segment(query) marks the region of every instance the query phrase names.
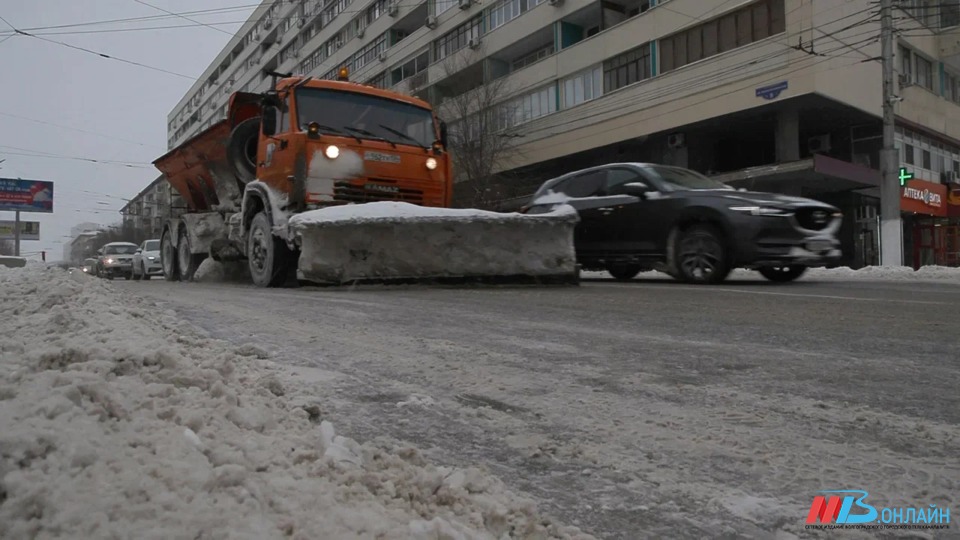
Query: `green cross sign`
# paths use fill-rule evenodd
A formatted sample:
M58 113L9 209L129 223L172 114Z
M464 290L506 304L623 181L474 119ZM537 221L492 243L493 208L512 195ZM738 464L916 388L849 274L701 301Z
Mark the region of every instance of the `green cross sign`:
M913 179L914 175L911 173L907 172L907 169L901 167L899 171L899 180L901 186L905 186L907 181Z

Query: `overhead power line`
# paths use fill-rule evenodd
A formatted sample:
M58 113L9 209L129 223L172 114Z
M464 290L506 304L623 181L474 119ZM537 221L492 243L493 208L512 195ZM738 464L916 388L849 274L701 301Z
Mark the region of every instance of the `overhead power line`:
M148 148L153 146L144 143L87 130L46 121L0 111L0 116L18 119L68 130L79 132L121 142L124 142Z
M186 75L161 68L159 68L138 62L117 57L59 41L32 34L21 30L15 29L18 34L34 38L43 41L56 44L98 56L104 58L109 59L128 64L141 67L155 71L161 72L195 81L197 78Z
M183 19L212 29L219 32L232 36L233 32L228 32L216 27L190 18L184 15L176 13L170 11L151 4L142 0L134 0L135 2Z

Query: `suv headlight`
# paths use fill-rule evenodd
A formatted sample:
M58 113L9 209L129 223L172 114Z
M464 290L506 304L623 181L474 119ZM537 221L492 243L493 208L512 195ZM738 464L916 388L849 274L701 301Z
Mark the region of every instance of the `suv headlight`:
M732 210L758 216L787 216L791 214L791 212L780 208L756 206L735 206L729 208Z

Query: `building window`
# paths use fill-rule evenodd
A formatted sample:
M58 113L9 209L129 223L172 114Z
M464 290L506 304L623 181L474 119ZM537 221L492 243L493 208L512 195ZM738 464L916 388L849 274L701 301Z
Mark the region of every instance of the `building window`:
M660 40L660 72L666 72L711 56L767 38L785 31L784 0L763 0Z
M379 54L386 51L386 34L382 34L352 55L346 63L350 67L350 71L354 72L375 60Z
M552 84L546 87L513 99L501 106L500 124L498 129L504 129L518 125L555 112L557 108L556 86Z
M944 88L944 97L956 104L960 104L960 77L950 73L945 73Z
M598 66L574 75L562 81L561 87L562 91L563 108L569 108L601 96L603 91L602 86L602 67Z
M551 43L535 51L514 61L511 65L511 70L515 71L532 64L554 53L554 45Z
M368 81L366 84L379 88L387 88L387 72L385 71L379 74Z
M482 26L482 15L478 15L449 32L434 42L434 56L437 61L441 60L466 47L469 41L480 37Z
M940 24L941 28L947 28L960 25L960 0L940 0Z
M651 64L650 47L649 43L605 61L603 67L603 88L606 93L651 77Z
M929 90L933 91L933 66L931 61L918 55L915 55L915 60L916 76L915 83Z
M421 72L425 71L429 65L429 51L425 50L403 63L391 71L391 81L394 85Z
M487 32L491 31L499 27L517 17L522 13L525 2L525 0L499 0L488 10L487 17Z
M434 5L434 15L436 16L441 14L447 11L458 4L458 0L435 0Z

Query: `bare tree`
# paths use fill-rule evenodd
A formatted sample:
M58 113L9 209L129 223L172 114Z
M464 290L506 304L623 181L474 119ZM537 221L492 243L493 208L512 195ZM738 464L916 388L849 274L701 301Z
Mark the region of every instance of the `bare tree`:
M449 149L454 157L455 190L455 204L485 208L491 208L502 198L505 187L496 175L506 162L519 156L518 135L511 121L516 111L511 99L513 92L504 73L495 73L495 69L479 50L465 50L449 56L441 63L444 77L427 97L434 105L439 115L450 127L448 138ZM414 93L421 93L420 89L414 88Z

